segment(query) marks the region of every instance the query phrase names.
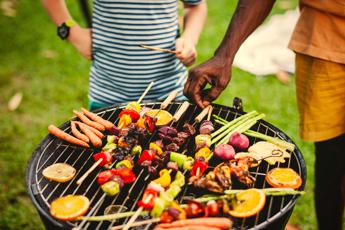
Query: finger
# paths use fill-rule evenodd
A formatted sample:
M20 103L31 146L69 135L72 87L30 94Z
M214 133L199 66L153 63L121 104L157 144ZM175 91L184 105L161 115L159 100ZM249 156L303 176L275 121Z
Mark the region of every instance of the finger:
M224 88L222 87L216 86L212 86L211 88L206 94L203 99L204 104L205 103L209 103L213 101L218 98L219 94L220 95Z
M201 97L202 90L205 86L207 82L206 81L205 76L199 76L196 78L197 77L193 77L189 86L188 91L188 96L189 94L191 98L199 107L204 108L204 106L202 102L202 95Z
M183 62L184 65L187 66L187 67L192 65L195 61L195 57L193 56L189 58L184 61Z
M176 42L175 47L176 45L175 49L177 53L176 55L179 56L181 56L182 51L184 47L184 43L182 39L177 39Z

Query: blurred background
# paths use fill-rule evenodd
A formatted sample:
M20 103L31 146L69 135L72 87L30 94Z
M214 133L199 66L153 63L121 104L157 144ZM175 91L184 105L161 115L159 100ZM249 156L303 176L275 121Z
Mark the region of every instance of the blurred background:
M71 45L56 36L56 28L38 1L8 0L0 0L0 132L0 229L44 229L38 215L26 193L25 182L25 175L26 163L34 149L47 134L47 127L49 123L60 124L70 118L72 109L87 105L88 77L90 62L80 56ZM300 198L289 222L298 229L316 229L316 224L312 196L314 174L313 169L314 160L312 144L301 141L298 135L298 118L295 94L294 75L290 76L289 81L278 81L275 74L262 76L255 75L234 67L232 80L229 86L216 103L231 106L233 97L237 96L243 99L245 111L256 110L266 114L266 120L286 132L296 143L304 155L308 169L308 178L306 190L306 194ZM208 0L208 20L197 48L198 52L197 64L211 57L221 40L236 6L237 1L220 0ZM279 0L276 4L270 16L280 15L297 7L297 0ZM86 22L84 18L78 1L66 1L75 20L80 24L85 26Z

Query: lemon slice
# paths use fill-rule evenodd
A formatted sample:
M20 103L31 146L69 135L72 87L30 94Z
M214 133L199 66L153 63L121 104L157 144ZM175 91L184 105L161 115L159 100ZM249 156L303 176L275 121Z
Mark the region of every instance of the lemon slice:
M74 220L81 216L82 216L88 211L90 204L90 202L88 198L84 196L80 195L69 195L62 197L58 198L51 203L50 212L53 217L60 220L69 221Z
M51 165L44 169L42 173L44 177L50 180L58 182L66 182L70 180L74 177L76 173L76 169L69 165L65 163L58 163Z
M302 183L302 179L301 178L293 169L289 168L274 168L268 172L266 176L266 180L272 187L281 188L291 188L295 189L300 187Z
M154 109L153 110L149 110L149 111L145 113L146 115L154 118L157 119L155 124L158 126L162 126L167 125L172 121L173 117L170 113L164 110Z
M259 189L251 188L253 189L248 189L243 191L236 194L236 199L237 200L232 203L232 207L233 209L229 211L229 214L234 217L240 218L244 218L249 217L255 215L260 212L263 208L265 204L266 198L264 191L263 191Z

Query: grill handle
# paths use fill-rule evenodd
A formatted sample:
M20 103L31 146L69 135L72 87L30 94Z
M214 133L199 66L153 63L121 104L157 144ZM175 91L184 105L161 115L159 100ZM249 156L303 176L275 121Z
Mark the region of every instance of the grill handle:
M180 107L179 109L174 115L172 119L173 122L178 121L184 112L188 109L189 105L190 105L188 101L185 101Z
M206 107L205 107L199 115L195 118L195 122L198 123L202 121L204 117L208 114L209 110L213 107L210 105Z
M160 109L164 109L167 108L167 107L176 97L178 93L178 92L179 91L175 90L171 92L168 97L164 100L160 106Z

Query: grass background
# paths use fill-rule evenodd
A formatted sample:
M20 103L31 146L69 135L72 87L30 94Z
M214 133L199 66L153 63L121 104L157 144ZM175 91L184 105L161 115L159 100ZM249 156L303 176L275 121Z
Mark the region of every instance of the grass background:
M16 17L7 17L0 13L0 141L0 229L43 229L38 215L26 193L25 182L24 183L26 163L35 147L47 133L47 126L51 123L60 124L70 118L72 109L87 105L88 75L90 63L78 55L72 46L56 37L54 26L38 1L32 1L16 0ZM301 141L298 135L298 117L296 105L294 80L287 86L279 83L273 76L263 77L256 77L238 69L234 68L232 82L216 102L231 106L233 97L237 96L243 99L246 111L255 110L265 113L267 120L286 132L297 144L304 155L308 168L308 177L306 193L298 202L291 218L290 222L304 229L316 229L315 215L313 211L313 166L314 160L312 144ZM198 46L199 55L197 62L199 63L211 57L223 36L236 5L237 1L219 0L208 0L209 12L208 20ZM7 103L16 92L23 92L23 100L19 108L11 113L7 108ZM297 1L278 1L274 8L272 14L282 13L287 8L293 8L297 6ZM68 5L74 18L79 22L83 22L79 8L76 1L68 1Z

